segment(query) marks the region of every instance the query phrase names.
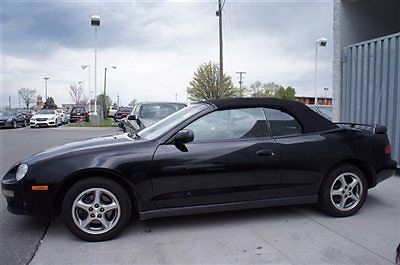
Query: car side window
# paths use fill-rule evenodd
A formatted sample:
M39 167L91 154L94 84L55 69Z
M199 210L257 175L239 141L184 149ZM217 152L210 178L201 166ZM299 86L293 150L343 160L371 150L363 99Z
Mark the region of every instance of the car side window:
M265 108L265 112L269 123L271 128L272 135L275 136L282 136L291 135L302 134L302 127L300 124L294 117L287 113L277 109Z
M194 133L194 142L199 142L221 140L243 139L247 138L264 137L268 136L267 125L265 115L262 108L246 108L244 109L236 109L215 111L204 116L198 119L186 127L186 129L191 129Z

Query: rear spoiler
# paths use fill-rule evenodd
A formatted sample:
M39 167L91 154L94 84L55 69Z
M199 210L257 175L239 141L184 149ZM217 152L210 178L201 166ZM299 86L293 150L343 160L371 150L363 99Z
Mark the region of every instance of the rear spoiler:
M334 124L344 128L355 129L366 130L371 132L374 134L384 134L387 132L387 128L385 126L379 125L373 125L358 123L351 123L335 122Z

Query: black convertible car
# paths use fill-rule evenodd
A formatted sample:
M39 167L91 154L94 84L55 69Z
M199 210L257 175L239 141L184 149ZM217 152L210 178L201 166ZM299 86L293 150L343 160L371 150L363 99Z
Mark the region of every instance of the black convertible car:
M295 204L317 203L329 214L337 217L350 216L358 211L366 199L368 190L395 173L396 162L391 159L391 149L384 126L358 128L354 123L344 127L334 124L300 103L274 99L255 99L248 98L209 101L191 105L154 124L138 133L99 138L73 143L47 150L16 163L6 174L2 181L2 189L8 203L8 210L12 213L54 218L61 213L69 229L79 238L90 241L110 240L127 224L133 211L138 212L141 220L159 217Z

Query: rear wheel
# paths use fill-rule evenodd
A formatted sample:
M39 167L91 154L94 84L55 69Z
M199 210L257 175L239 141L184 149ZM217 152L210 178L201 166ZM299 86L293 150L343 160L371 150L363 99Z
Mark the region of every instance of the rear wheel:
M104 241L114 238L123 228L129 221L131 214L131 209L129 197L125 190L118 184L111 180L104 178L89 178L76 183L68 191L64 198L62 206L62 214L67 226L72 233L81 239L88 241Z
M361 208L367 197L368 187L364 174L355 166L346 164L335 168L328 175L322 184L319 196L319 204L322 209L331 215L337 217L344 217L353 215Z

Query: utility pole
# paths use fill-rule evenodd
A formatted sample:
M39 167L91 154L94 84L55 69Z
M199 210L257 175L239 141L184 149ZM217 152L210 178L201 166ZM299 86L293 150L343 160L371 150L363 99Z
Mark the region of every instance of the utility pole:
M9 96L9 109L11 109L11 96Z
M235 73L239 74L239 85L240 93L240 97L242 97L242 89L243 79L243 75L247 73L246 72L240 71Z
M179 101L178 100L178 95L179 94L175 93L175 102Z
M118 93L117 95L117 105L119 108L120 104L120 97Z
M45 101L47 101L47 81L51 78L47 77L42 78L45 80Z
M222 0L218 0L218 10L216 13L217 17L219 17L219 51L220 55L219 80L220 80L219 85L219 98L223 98L224 96L224 87L223 68L223 47L222 28L222 13L225 2L225 0L224 0L222 4Z

